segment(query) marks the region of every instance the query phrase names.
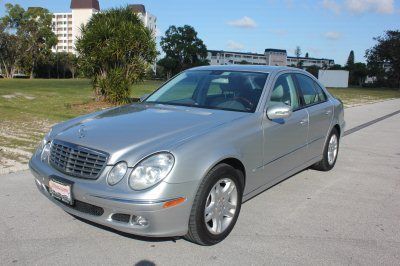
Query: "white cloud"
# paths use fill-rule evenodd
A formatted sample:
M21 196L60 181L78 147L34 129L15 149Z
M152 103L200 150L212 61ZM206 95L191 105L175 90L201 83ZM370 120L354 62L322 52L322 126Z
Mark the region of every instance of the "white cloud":
M230 50L239 51L244 49L244 45L240 43L230 40L229 40L227 44L227 46Z
M325 38L326 38L330 40L337 40L341 38L342 34L340 32L330 31L331 32L327 32L324 34Z
M324 0L322 3L323 8L324 8L331 11L336 14L339 14L341 10L341 6L334 0Z
M255 21L252 18L245 16L244 17L237 20L229 21L228 24L229 25L236 27L245 28L253 28L257 27L257 25Z
M354 13L375 12L382 14L390 14L394 12L394 0L346 0L346 8L350 11Z
M346 0L339 2L336 0L323 0L321 3L323 8L331 11L336 14L340 14L341 10L345 9L350 12L355 14L359 14L369 12L384 14L391 14L395 12L394 0Z

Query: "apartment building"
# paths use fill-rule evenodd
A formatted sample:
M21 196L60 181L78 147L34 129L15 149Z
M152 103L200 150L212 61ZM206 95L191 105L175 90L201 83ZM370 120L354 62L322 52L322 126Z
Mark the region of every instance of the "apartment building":
M101 12L100 5L98 0L72 0L70 7L72 12L64 13L53 13L52 24L52 29L58 39L57 45L52 48L52 52L67 52L76 53L75 44L77 38L81 36L81 26L86 24L94 14ZM144 5L131 5L129 6L136 15L143 21L144 25L152 31L155 39L156 38L157 24L157 18L153 15L147 12Z
M263 54L255 53L232 52L220 50L208 50L207 58L211 65L218 65L241 64L268 65L277 66L297 66L299 61L301 61L304 68L310 66L315 65L321 68L327 68L334 65L334 60L332 59L319 58L297 57L288 56L286 50L280 49L266 48Z

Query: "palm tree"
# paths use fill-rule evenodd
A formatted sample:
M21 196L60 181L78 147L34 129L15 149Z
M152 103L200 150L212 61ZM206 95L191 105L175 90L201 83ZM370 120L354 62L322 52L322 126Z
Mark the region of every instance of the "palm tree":
M154 62L157 55L155 39L153 33L145 27L137 15L128 7L124 8L111 9L104 12L95 14L86 25L81 28L82 36L78 39L76 47L79 55L79 64L84 73L92 79L94 91L98 99L119 103L128 101L130 94L130 88L133 83L141 80L144 78L147 68Z

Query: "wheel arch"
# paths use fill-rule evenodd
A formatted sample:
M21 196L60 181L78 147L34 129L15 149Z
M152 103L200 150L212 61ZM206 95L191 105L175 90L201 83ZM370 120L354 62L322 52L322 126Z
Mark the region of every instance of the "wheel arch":
M246 183L246 171L245 167L242 162L238 159L233 157L228 157L230 158L226 158L216 163L213 167L220 164L224 164L222 163L229 165L235 169L241 172L243 177L243 180L241 180L242 184L243 191Z
M336 123L333 127L332 129L336 129L338 131L339 137L342 136L341 128L340 128L339 124Z

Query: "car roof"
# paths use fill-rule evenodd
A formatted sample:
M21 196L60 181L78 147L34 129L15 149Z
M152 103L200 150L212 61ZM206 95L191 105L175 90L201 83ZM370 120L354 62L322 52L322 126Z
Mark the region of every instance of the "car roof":
M190 70L213 70L234 71L244 71L269 73L278 72L284 70L299 71L300 69L289 67L278 66L256 65L214 65L212 66L202 66L189 69Z

